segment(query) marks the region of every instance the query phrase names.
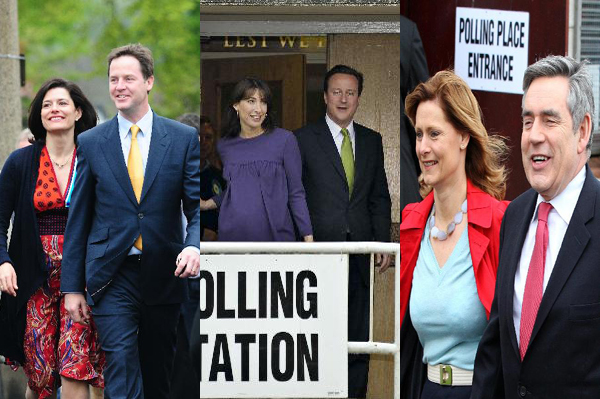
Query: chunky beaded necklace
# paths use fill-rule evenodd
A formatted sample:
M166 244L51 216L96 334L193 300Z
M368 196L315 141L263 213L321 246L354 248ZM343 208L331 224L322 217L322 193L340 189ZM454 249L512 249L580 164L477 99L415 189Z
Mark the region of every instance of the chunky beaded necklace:
M461 208L456 214L453 219L448 225L445 231L440 230L435 224L435 204L433 205L432 212L431 216L429 220L430 232L430 237L443 241L447 239L451 235L455 229L456 225L458 225L462 222L463 218L463 214L467 214L467 200L465 199L461 206Z

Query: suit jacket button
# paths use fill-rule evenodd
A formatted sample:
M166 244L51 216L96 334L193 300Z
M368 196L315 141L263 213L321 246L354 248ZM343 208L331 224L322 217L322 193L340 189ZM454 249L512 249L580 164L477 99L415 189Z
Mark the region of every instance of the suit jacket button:
M521 397L525 397L527 393L527 390L525 386L520 386L519 389L519 394Z
M139 214L138 212L138 217L139 219L143 219L144 215L144 214L140 212Z

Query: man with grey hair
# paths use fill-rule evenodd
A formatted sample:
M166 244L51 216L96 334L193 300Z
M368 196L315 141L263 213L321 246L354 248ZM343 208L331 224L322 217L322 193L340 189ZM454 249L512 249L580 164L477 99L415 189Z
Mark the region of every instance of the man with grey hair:
M523 88L521 153L526 176L532 188L513 201L506 210L501 230L499 263L496 290L489 321L478 349L471 399L503 398L600 398L600 346L597 342L600 329L600 266L600 185L587 166L594 110L591 79L584 62L561 56L549 56L528 67L525 73Z

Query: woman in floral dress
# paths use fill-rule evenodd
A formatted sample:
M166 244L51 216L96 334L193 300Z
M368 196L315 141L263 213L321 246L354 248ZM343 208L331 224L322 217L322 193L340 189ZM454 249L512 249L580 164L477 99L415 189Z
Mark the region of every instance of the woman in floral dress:
M60 281L63 240L69 209L70 196L76 179L76 136L97 124L97 114L78 86L71 82L60 79L52 79L42 85L30 107L29 127L34 136L33 145L14 151L7 160L0 175L0 289L2 293L0 308L0 352L13 368L21 364L28 379L26 399L54 397L59 386L62 386L61 398L88 398L89 385L103 388L104 353L99 348L97 334L93 321L85 325L73 323L64 307L64 300L60 291ZM7 235L12 214L14 217L9 247Z

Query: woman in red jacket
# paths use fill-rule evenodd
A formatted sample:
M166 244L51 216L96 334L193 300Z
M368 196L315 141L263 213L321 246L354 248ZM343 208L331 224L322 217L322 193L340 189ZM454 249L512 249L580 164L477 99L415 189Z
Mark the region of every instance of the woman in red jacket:
M400 232L401 256L401 398L469 398L476 350L486 325L493 297L498 262L500 226L507 202L502 201L506 187L506 170L502 164L507 148L501 137L488 135L482 121L480 108L468 85L451 71L441 71L426 82L419 85L406 99L406 113L416 130L416 150L422 173L419 179L423 201L407 205L403 211Z

